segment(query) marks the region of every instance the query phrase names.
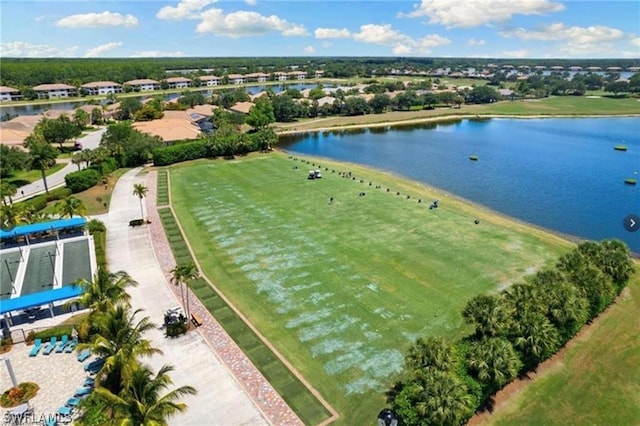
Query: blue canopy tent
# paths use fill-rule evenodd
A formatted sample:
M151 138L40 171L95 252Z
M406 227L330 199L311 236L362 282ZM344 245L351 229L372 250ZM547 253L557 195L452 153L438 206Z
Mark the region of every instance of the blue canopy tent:
M27 237L34 234L51 231L57 231L65 229L79 228L84 226L86 223L86 219L81 217L75 217L68 219L62 219L25 225L17 226L10 230L0 230L0 240L13 239L23 236Z
M82 294L82 287L75 285L67 285L58 289L48 290L27 295L0 301L0 315L5 315L5 320L7 314L11 315L11 312L18 311L41 306L46 304L49 305L49 309L52 317L54 316L53 311L53 302L67 299L79 296Z

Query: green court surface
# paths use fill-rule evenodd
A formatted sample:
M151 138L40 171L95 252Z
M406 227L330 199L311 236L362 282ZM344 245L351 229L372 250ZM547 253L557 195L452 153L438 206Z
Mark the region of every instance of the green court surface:
M91 271L90 260L89 243L87 239L76 241L66 242L63 247L63 262L62 285L68 285L80 279L84 279L90 281L92 280Z
M571 246L566 241L474 206L441 192L388 174L357 166L309 158L308 164L278 152L267 156L255 155L232 161L201 161L170 168L172 204L205 274L339 413L341 424L369 424L385 403L384 394L402 369L406 350L416 337L439 336L458 337L467 332L459 313L468 299L477 294L497 291L551 263ZM238 325L231 325L229 332L244 348L251 346L251 337ZM223 320L230 313L228 307L218 306L211 295L203 303ZM180 238L177 226L165 222L169 240ZM262 348L248 349L248 356L269 361ZM279 390L288 401L298 397L283 382ZM307 180L307 171L321 168L323 179ZM278 380L267 362L261 369L270 380ZM432 211L428 208L432 199L440 199L440 206ZM341 171L351 171L356 179L342 177Z
M54 244L42 247L31 248L28 261L21 292L21 296L52 289L54 284L54 269L56 258L56 246Z
M0 262L0 300L10 298L12 293L12 282L15 280L21 257L20 253L17 249L16 251L7 252L3 253Z

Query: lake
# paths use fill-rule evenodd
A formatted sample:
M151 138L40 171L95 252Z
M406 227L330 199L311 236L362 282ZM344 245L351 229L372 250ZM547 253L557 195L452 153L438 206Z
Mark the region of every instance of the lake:
M444 190L514 218L561 233L593 240L617 238L628 244L632 251L640 254L640 232L630 233L623 228L623 218L630 213L640 215L640 186L626 185L623 180L630 177L640 178L640 120L636 118L590 118L564 119L504 119L464 120L443 124L424 124L400 127L326 132L282 137L281 147L289 152L318 156L367 165L393 172ZM629 149L625 152L613 150L615 144L625 144ZM478 155L478 161L470 161L470 155Z

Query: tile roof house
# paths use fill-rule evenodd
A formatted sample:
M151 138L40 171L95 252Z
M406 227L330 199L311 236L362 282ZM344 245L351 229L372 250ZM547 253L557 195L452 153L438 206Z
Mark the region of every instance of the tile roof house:
M226 77L228 77L229 83L236 84L243 84L245 81L245 76L244 76L240 74L230 74Z
M0 86L0 101L14 101L19 100L21 99L21 95L19 90L11 87L4 86Z
M36 92L39 99L45 99L64 98L71 97L76 95L76 87L64 84L44 84L33 87L33 90Z
M219 85L222 79L221 77L215 76L199 76L198 79L200 79L202 83L202 85L207 86L215 86Z
M135 91L145 91L160 90L160 84L158 81L150 79L134 79L136 80L131 80L124 83L125 86L130 86Z
M254 105L252 102L238 102L229 108L230 111L243 114L248 114Z
M23 115L4 122L0 123L0 143L5 145L20 146L24 143L24 141L34 130L38 122L42 119L42 115Z
M282 72L277 72L273 73L275 80L280 81L286 81L288 78L288 73Z
M118 83L110 81L98 81L84 84L80 87L89 95L102 95L113 94L122 92L122 85Z
M168 84L170 89L179 88L187 88L191 86L192 80L188 78L184 77L170 77L165 80Z
M259 73L252 73L244 75L246 81L262 82L266 82L268 80L269 76L268 74L257 72Z
M302 71L293 71L288 73L290 79L294 79L301 80L306 78L307 73Z
M324 77L325 71L321 70L316 70L314 74L314 78L320 78Z
M196 139L200 137L202 131L190 114L186 111L165 111L164 116L160 119L142 122L133 122L132 127L140 132L159 137L165 142L184 140Z

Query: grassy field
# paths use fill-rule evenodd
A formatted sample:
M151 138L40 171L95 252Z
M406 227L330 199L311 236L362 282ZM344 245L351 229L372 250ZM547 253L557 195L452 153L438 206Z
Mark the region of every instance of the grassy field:
M288 158L277 152L268 156L256 155L233 161L201 161L170 168L172 204L205 273L249 319L340 413L343 424L369 424L384 403L383 393L403 366L403 355L410 344L417 336L442 335L454 338L468 331L461 321L460 310L471 295L499 290L555 259L570 246L562 240L495 215L418 184L353 165L340 165L322 160L324 179L307 181L307 169L318 167ZM352 171L357 180L340 177L338 171ZM428 205L434 198L440 199L440 208L429 210Z
M629 286L618 301L573 343L562 360L525 387L523 391L494 412L485 424L498 425L565 425L569 424L592 425L638 425L640 420L640 315L640 273L636 272ZM640 262L636 267L640 272Z
M18 187L23 186L41 179L42 177L41 171L38 169L33 169L35 170L21 171L17 172L13 175L4 179L7 183L12 184ZM57 163L52 167L45 170L46 177L60 170L66 166L66 163Z
M316 129L355 126L406 124L417 121L444 119L462 116L488 115L509 116L551 116L626 115L631 114L638 115L640 110L640 99L634 98L612 98L606 97L594 98L565 96L567 97L553 97L537 100L513 101L504 101L493 104L477 105L463 105L459 108L440 108L433 110L407 111L396 111L379 114L370 114L359 116L343 116L305 119L292 123L275 123L274 128L277 132L292 131L310 131Z

